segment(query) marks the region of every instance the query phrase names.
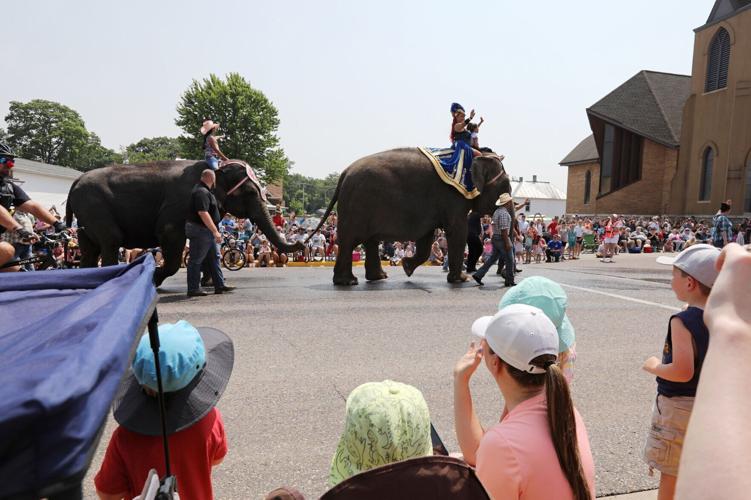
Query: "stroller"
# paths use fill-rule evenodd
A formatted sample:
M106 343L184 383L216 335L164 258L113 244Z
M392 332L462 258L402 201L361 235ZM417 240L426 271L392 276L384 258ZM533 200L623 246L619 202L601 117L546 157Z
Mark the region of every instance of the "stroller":
M81 483L92 459L117 390L128 367L137 342L147 325L155 353L159 350L156 312L157 294L153 282L155 263L151 254L147 253L129 265L77 270L55 270L42 273L13 273L0 279L0 365L4 367L0 375L0 498L18 500L45 498L53 500L73 500L83 498ZM171 498L174 482L167 463L167 475L161 484L152 485L157 498Z

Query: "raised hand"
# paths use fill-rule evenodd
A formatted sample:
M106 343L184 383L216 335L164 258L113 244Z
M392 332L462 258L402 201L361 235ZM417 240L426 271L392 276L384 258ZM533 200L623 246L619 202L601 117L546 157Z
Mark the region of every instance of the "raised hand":
M468 381L474 373L482 359L483 351L481 343L473 341L471 342L467 351L456 364L454 368L454 377L467 380Z

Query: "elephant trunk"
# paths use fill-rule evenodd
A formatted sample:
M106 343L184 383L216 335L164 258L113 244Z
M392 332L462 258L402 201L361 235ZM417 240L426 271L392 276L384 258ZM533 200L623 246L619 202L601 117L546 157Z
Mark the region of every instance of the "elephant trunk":
M251 217L261 231L268 239L270 243L284 253L291 253L303 250L305 246L300 242L290 244L285 241L283 237L278 234L264 202L257 205L261 207L253 210L253 216Z

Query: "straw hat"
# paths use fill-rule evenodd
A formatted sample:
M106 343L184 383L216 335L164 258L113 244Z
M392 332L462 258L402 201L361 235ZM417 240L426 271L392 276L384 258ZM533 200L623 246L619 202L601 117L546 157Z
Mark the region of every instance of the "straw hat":
M202 126L200 130L201 135L206 135L210 130L214 130L218 129L220 124L219 123L215 123L211 120L207 120L205 121L204 121Z
M495 204L497 206L502 206L512 201L513 199L511 195L507 193L502 193L499 197Z

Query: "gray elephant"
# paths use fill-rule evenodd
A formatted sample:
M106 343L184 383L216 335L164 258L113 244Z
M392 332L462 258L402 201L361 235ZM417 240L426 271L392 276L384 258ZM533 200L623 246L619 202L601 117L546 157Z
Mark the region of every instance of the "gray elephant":
M448 244L449 272L447 279L450 283L467 281L467 275L462 272L463 257L467 236L467 215L471 208L483 214L491 214L495 209L495 202L502 193L511 193L510 181L499 158L494 156L483 156L474 159L471 170L474 183L480 194L473 199L466 199L453 187L443 182L436 172L430 160L417 148L402 148L379 153L358 160L347 168L340 176L336 190L321 223L325 221L337 202L338 225L337 232L339 251L334 270L333 282L337 285L355 285L359 282L352 272L352 251L359 244L364 244L366 254L365 267L367 281L381 280L388 277L381 266L378 249L379 241L416 241L415 256L402 259L403 270L410 277L416 268L428 259L436 228L444 228Z
M205 162L185 161L164 161L141 165L115 165L87 172L76 180L70 190L66 207L66 222L70 225L74 214L78 219L82 267L95 267L100 257L103 265L117 264L118 248L146 248L161 247L165 264L157 270L153 279L158 287L165 279L178 271L186 239L184 230L185 220L188 213L191 189L199 180L201 172L208 167ZM294 252L303 249L302 243L290 245L277 233L259 189L249 178L244 166L237 164L231 164L217 170L215 193L222 215L228 212L236 216L251 219L268 238L271 243L283 252Z

